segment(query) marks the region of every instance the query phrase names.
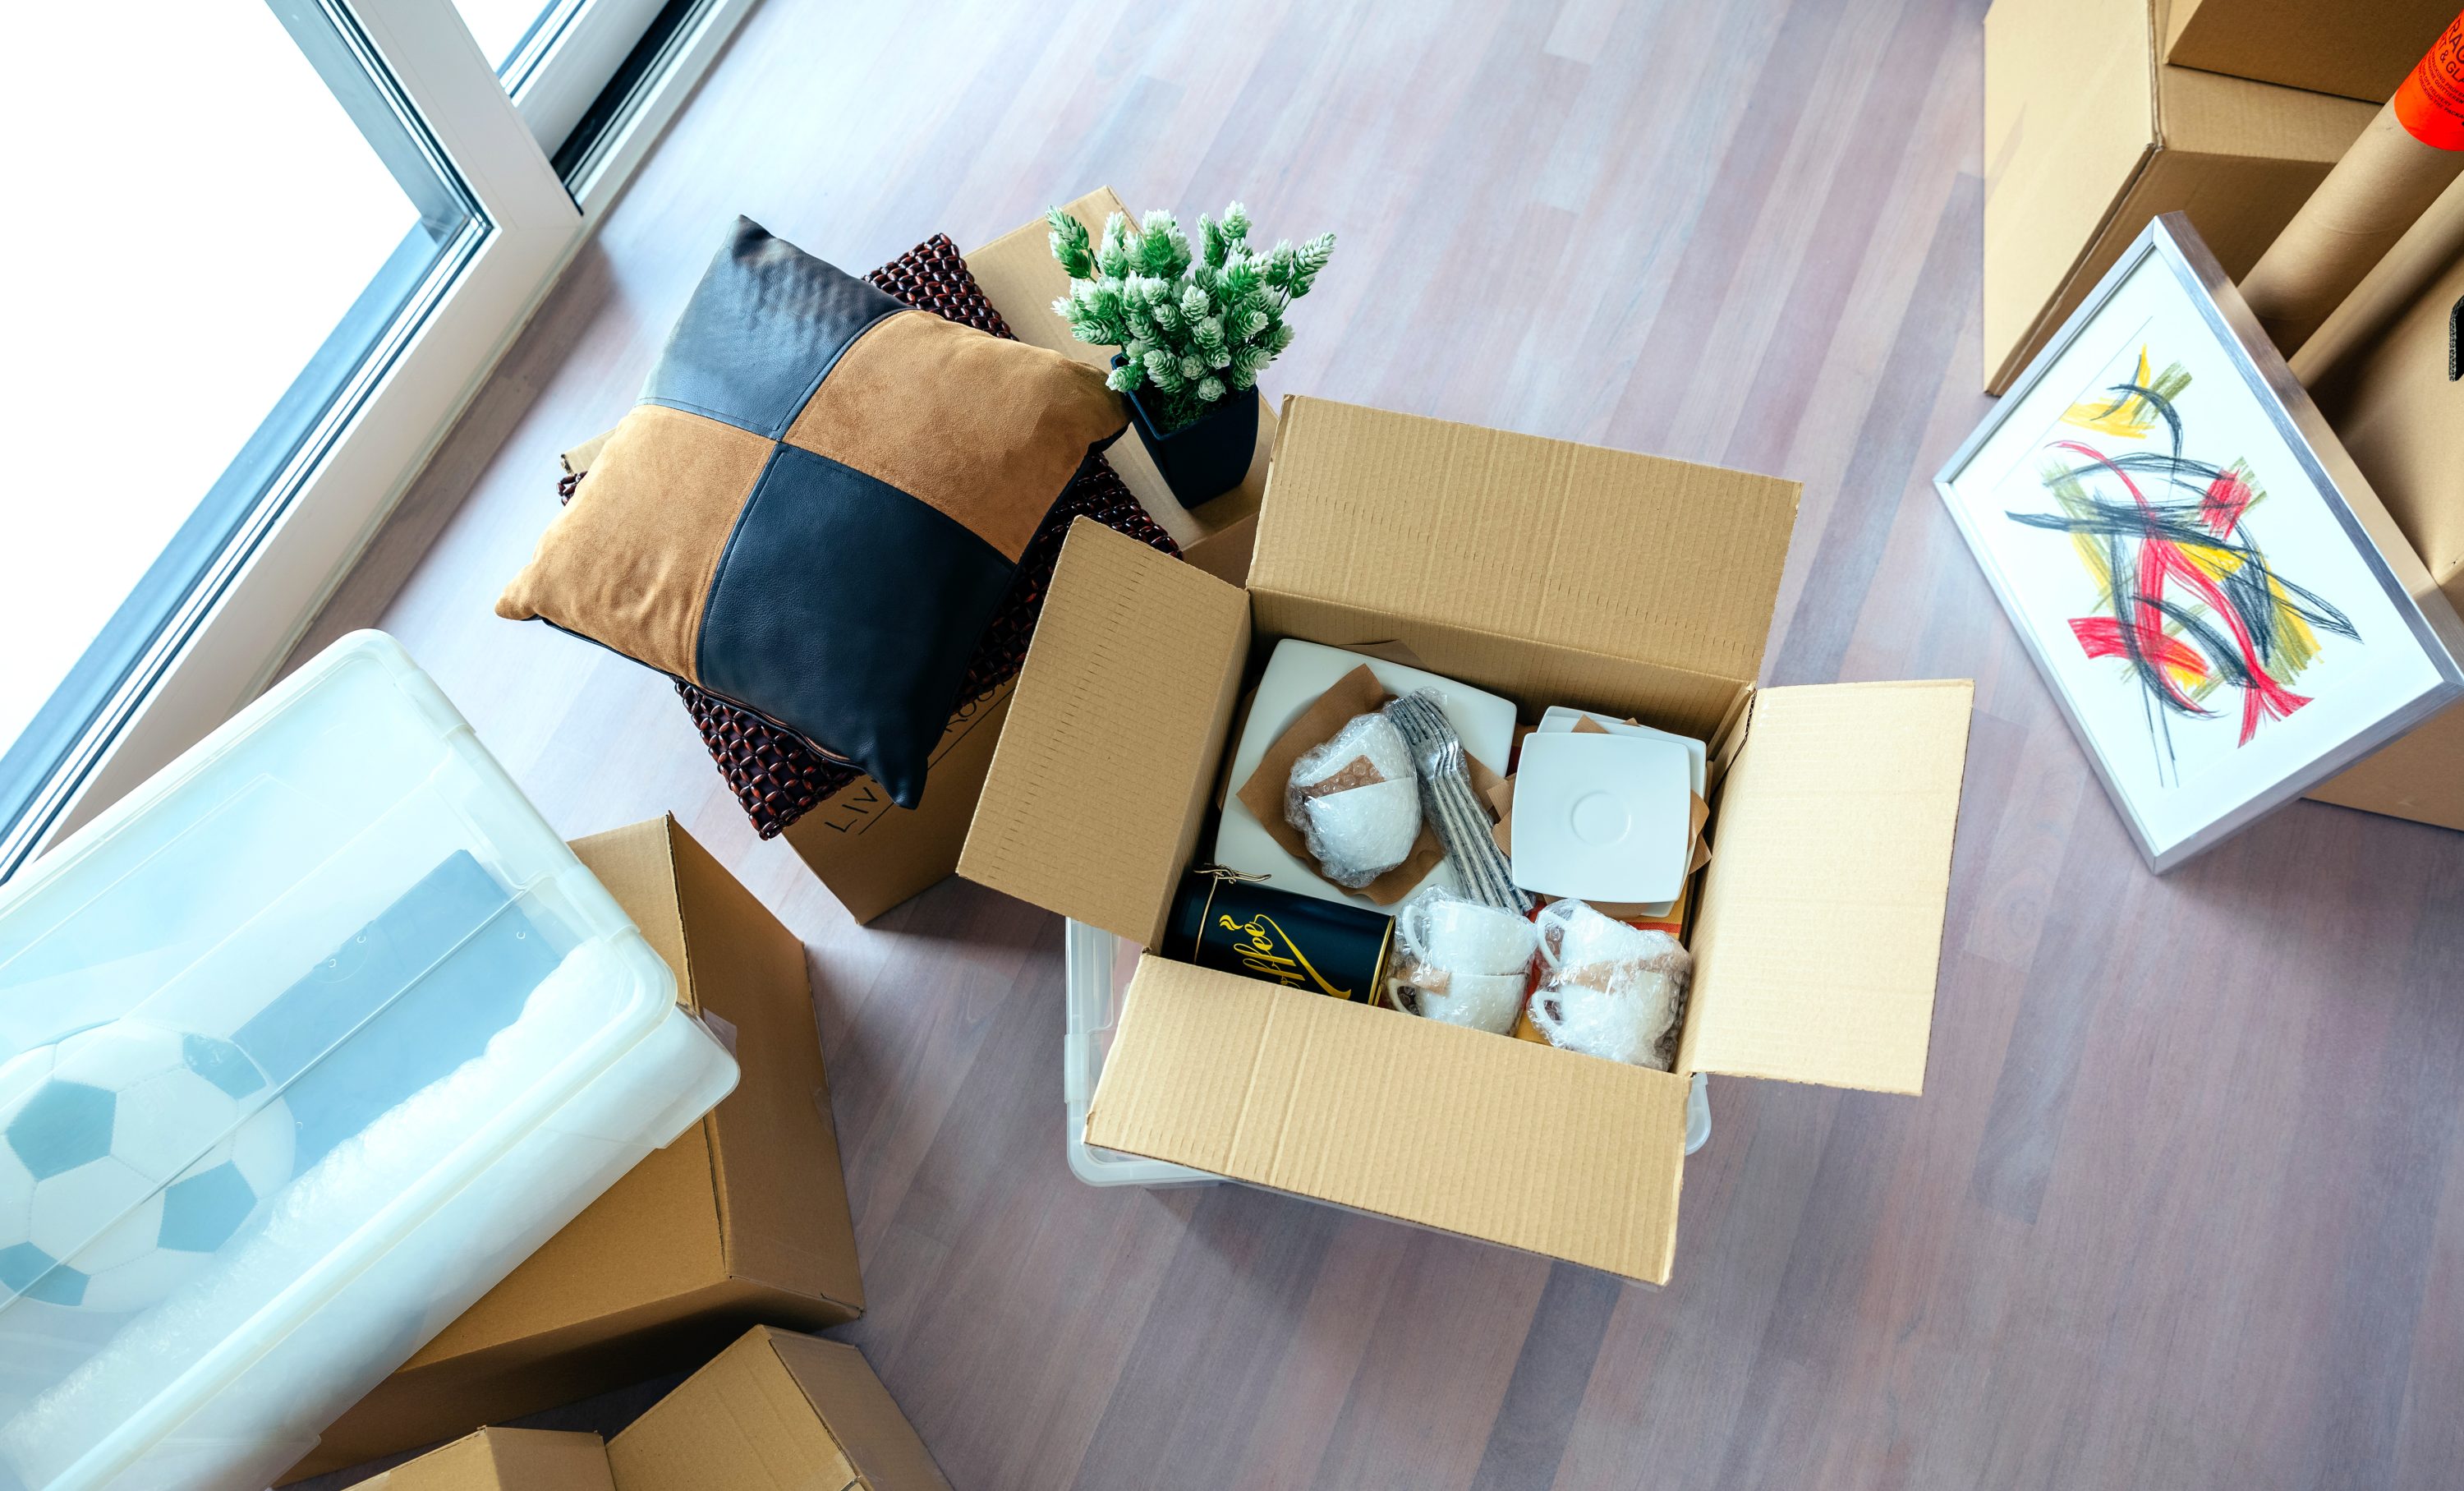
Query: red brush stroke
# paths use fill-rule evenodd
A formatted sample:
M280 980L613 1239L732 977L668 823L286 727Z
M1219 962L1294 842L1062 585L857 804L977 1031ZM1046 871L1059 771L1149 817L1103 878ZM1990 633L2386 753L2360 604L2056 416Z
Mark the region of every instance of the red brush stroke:
M2093 658L2144 656L2163 666L2186 672L2197 679L2205 679L2210 672L2205 659L2197 651L2160 631L2151 633L2134 623L2128 627L2113 616L2076 617L2069 623L2087 656Z
M2140 587L2133 598L2130 636L2145 648L2145 637L2163 637L2164 613L2156 603L2175 578L2185 583L2230 630L2247 675L2256 681L2243 690L2243 708L2238 746L2251 742L2262 718L2285 719L2311 701L2287 689L2266 669L2239 613L2216 584L2174 542L2150 534L2143 539L2139 566ZM2202 522L2220 536L2231 528L2231 523L2217 523L2218 515L2228 512L2236 519L2252 499L2247 483L2226 472L2213 482L2202 501ZM2082 456L2117 478L2142 511L2154 517L2154 509L2128 475L2101 453L2082 443L2064 440L2055 445ZM2080 631L2082 623L2110 622L2110 636L2098 631L2095 644L2122 648L2125 642L2120 622L2101 617L2075 619L2072 624L2084 648L2091 647L2089 634ZM2206 714L2162 667L2157 670L2160 683L2184 708Z
M2220 473L2211 484L2202 501L2201 522L2221 539L2232 531L2255 497L2254 489L2233 470Z

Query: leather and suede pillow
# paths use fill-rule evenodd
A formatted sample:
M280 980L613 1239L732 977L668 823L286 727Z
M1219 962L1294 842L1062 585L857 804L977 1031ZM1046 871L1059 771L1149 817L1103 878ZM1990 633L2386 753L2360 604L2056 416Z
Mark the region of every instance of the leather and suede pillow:
M871 774L901 806L914 806L972 655L1041 520L1082 464L1125 428L1125 411L1094 367L913 309L740 218L681 316L637 406L617 428L495 610L574 632L770 720Z

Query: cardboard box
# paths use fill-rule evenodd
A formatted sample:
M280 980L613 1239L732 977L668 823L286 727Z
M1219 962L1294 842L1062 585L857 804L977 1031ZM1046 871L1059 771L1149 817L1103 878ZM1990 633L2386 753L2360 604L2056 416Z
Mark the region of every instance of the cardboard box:
M2368 103L2155 62L2157 31L2152 0L1998 0L1987 16L1983 346L1987 391L2002 393L2150 220L2167 211L2186 211L2229 275L2240 278L2377 111Z
M863 1296L802 943L671 819L663 817L579 840L572 846L678 974L679 997L732 1044L742 1073L737 1089L689 1133L644 1161L326 1431L318 1447L287 1479L319 1474L639 1381L715 1350L754 1322L825 1327L861 1315Z
M1400 641L1429 669L1513 699L1528 723L1557 702L1703 737L1715 745L1711 863L1700 883L1691 944L1698 967L1675 1075L1627 1066L1159 959L1141 959L1086 1126L1089 1143L1650 1280L1669 1277L1682 1173L1688 1074L1697 1069L1909 1094L1922 1087L1972 686L1967 680L1755 689L1799 492L1790 481L1309 399L1287 399L1245 590L1086 523L1070 535L960 862L960 874L1155 949L1174 889L1217 803L1230 721L1246 673L1285 635L1341 647Z
M2294 373L2303 381L2351 456L2450 602L2464 609L2464 384L2447 377L2455 308L2464 299L2464 182L2453 186L2293 359ZM2455 829L2464 829L2464 706L2451 708L2310 793L2312 798Z
M618 1491L946 1491L949 1486L928 1451L856 1347L763 1326L744 1335L615 1437L606 1449Z
M2457 11L2453 0L2171 0L2165 56L2168 63L2384 104Z
M604 1444L598 1434L487 1428L359 1483L357 1491L615 1491Z

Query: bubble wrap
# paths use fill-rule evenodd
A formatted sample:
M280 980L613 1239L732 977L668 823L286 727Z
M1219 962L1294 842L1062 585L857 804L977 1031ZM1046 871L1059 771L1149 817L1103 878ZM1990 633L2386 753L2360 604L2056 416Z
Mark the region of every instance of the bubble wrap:
M1356 715L1327 743L1304 754L1295 764L1286 792L1286 812L1327 879L1345 888L1361 889L1409 857L1421 826L1419 795L1409 751L1401 735L1382 713Z
M1673 1069L1677 1033L1692 970L1686 949L1665 931L1639 929L1610 918L1580 901L1561 900L1542 909L1536 924L1544 977L1529 1002L1532 1022L1555 1046L1666 1072Z
M1430 886L1414 895L1397 912L1395 955L1389 980L1390 1001L1406 1013L1502 1035L1510 1033L1523 1005L1537 940L1536 928L1522 916L1482 903L1444 887Z

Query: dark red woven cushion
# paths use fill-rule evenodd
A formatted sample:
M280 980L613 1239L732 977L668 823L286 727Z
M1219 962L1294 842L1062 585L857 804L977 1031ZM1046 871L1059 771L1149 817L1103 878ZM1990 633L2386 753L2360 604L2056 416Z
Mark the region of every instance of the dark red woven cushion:
M1023 553L1015 578L972 659L957 704L986 697L1016 675L1023 660L1066 532L1075 518L1085 515L1174 556L1179 550L1100 456L1070 482ZM801 738L679 679L676 688L710 751L761 837L773 838L808 811L862 776L858 769L824 757ZM905 303L1006 339L1013 335L976 283L956 247L946 235L936 235L867 277L871 283Z

